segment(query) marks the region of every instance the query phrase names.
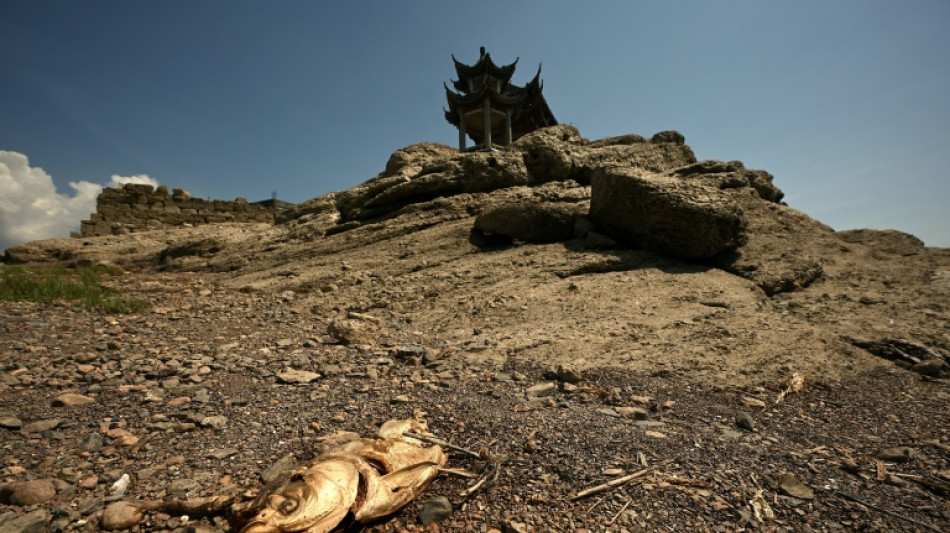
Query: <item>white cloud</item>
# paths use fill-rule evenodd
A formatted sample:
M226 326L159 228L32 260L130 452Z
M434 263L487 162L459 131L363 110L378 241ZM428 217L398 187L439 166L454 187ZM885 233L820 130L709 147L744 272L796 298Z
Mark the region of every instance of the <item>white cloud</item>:
M104 186L86 181L68 183L74 192L73 196L59 193L50 175L41 168L30 166L27 156L17 152L0 150L0 250L28 241L69 236L69 232L78 230L80 221L88 218L96 209L96 198ZM113 175L107 186L118 187L127 183L145 183L157 186L157 181L145 175L126 177Z

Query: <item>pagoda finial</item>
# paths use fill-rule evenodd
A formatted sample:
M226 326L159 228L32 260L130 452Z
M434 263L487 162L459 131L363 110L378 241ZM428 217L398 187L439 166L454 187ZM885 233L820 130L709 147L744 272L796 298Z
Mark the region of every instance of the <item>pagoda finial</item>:
M481 46L480 49L480 58L483 58L486 54L486 48L483 46Z

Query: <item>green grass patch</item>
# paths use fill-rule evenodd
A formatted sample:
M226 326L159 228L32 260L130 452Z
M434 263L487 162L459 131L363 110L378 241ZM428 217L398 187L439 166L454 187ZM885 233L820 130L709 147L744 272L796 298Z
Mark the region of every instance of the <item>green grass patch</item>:
M12 266L0 265L0 300L51 303L55 301L77 301L87 309L104 313L129 313L141 310L147 305L144 301L120 295L101 284L101 275L110 271L105 267L82 267L75 269L67 269L61 266L38 269L27 269L20 266Z

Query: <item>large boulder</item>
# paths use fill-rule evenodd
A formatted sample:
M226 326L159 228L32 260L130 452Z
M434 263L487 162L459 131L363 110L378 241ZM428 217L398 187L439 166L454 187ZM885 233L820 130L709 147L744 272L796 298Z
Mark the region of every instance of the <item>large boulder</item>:
M569 124L563 124L541 129L525 135L513 143L508 149L522 154L524 164L533 182L540 183L549 181L570 179L573 171L574 152L587 144L586 140L581 137L577 128Z
M517 203L493 208L482 213L475 219L474 230L485 234L498 235L522 241L534 243L544 243L564 241L574 238L575 217L583 214L586 204L568 203Z
M746 223L739 208L733 200L717 188L653 173L617 167L597 170L592 177L590 217L597 227L615 239L681 259L704 261L734 250L746 242Z

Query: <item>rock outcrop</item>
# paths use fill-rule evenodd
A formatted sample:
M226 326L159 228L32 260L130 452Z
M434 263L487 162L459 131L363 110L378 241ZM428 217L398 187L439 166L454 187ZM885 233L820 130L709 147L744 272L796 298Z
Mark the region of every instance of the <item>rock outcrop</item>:
M722 269L752 281L768 295L805 288L826 273L829 250L846 250L851 243L873 246L876 254L903 256L917 254L923 246L916 238L895 232L864 230L838 233L782 203L783 194L767 171L747 169L740 161L698 161L680 133L666 130L648 138L633 134L588 141L572 125L560 125L531 132L502 150L461 153L451 147L434 143L420 143L395 151L379 175L351 189L326 195L295 206L261 206L244 202L210 202L188 198L184 191L134 185L103 191L99 212L83 227L86 235L135 232L131 235L113 236L115 252L98 252L88 239L80 243L52 240L13 247L5 255L10 262L116 263L126 267L154 266L163 270L218 271L242 272L255 269L257 261L286 257L286 243L320 248L322 255L357 249L458 221L468 224L465 242L478 245L477 236L486 234L526 243L573 242L566 250L589 251L591 264L554 269L558 275L628 268L647 257L628 248ZM197 225L220 222L212 237L198 227L166 232L177 225ZM255 251L254 241L270 238L274 243ZM162 229L154 238L139 230ZM257 221L263 224L226 224Z
M595 225L613 238L640 248L651 249L672 257L697 261L708 261L723 253L734 250L746 242L746 222L735 202L717 188L697 183L651 173L614 167L601 169L593 176L590 216Z
M503 236L517 240L534 243L545 243L569 240L575 238L575 219L586 212L586 204L532 203L523 202L504 205L485 211L476 218L474 225L475 231L490 235Z

